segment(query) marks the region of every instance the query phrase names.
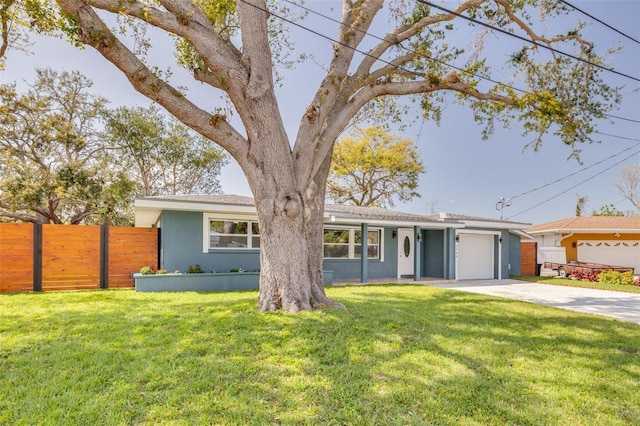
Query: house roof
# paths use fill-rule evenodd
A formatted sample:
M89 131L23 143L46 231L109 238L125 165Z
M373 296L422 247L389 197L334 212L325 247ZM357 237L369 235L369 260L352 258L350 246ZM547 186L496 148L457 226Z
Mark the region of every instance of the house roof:
M239 215L255 217L254 198L243 196L220 194L211 194L209 195L176 195L145 197L136 199L135 204L136 226L151 226L156 223L162 210L198 211ZM465 225L454 220L433 220L421 215L390 210L382 208L326 204L324 214L325 222L334 222L338 224L359 224L364 222L373 225L421 226L438 229L462 227Z
M571 232L592 233L608 233L612 232L629 233L640 233L640 216L578 216L537 225L525 230L529 234L535 235L551 233L567 233Z
M367 223L371 225L420 226L429 229L462 228L475 221L478 226L506 229L521 229L529 225L512 222L508 222L491 219L451 214L423 215L392 210L383 208L355 206L332 204L325 204L324 218L326 223L347 224L354 224ZM173 195L136 198L135 205L136 226L145 227L154 226L163 210L198 211L241 215L248 216L255 216L254 198L244 196L219 194L209 195Z
M527 223L516 222L499 219L465 215L454 213L438 213L429 215L426 217L433 218L439 217L444 219L453 220L464 223L469 226L478 226L505 229L522 229L531 225Z

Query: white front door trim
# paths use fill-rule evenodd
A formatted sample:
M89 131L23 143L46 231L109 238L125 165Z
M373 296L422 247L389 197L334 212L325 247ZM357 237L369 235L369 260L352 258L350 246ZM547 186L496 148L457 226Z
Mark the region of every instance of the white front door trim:
M414 230L410 228L399 228L397 235L398 262L397 267L397 278L401 278L403 276L414 276L414 253L415 251ZM405 249L408 248L408 253Z

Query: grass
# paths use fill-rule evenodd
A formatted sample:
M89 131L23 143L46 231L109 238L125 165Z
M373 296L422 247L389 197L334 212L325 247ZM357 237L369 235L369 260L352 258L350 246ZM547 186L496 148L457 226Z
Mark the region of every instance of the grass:
M574 280L569 278L549 277L530 276L511 276L510 278L524 281L563 286L589 288L595 289L617 291L640 294L640 286L630 285L625 285L609 284L597 282L591 282L578 280Z
M329 295L349 308L291 315L257 313L257 292L215 293L136 293L131 290L0 295L0 424L25 425L95 424L106 425L272 425L634 425L640 423L640 326L632 324L504 299L428 287L394 285L328 288Z

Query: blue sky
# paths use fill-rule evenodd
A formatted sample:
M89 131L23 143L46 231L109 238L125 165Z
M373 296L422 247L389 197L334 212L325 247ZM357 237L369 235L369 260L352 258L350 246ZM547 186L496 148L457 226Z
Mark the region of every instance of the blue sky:
M520 124L515 122L511 129L497 129L488 142L481 139L482 127L475 123L469 110L450 102L445 109L441 125L419 121L407 128L400 136L412 138L417 144L428 172L420 180L419 192L423 195L409 203L395 205L397 210L419 213L448 212L495 218L501 217L495 206L500 197L512 198L510 206L504 209L504 217L516 221L537 224L574 215L578 196L587 196L586 214L607 204L614 204L620 210L631 210L633 206L618 193L614 185L624 164L640 163L640 124L622 120L597 122L600 133L592 136L599 142L582 146L582 166L574 160L566 160L571 151L552 136L547 137L538 153L522 148L531 140L522 138ZM150 101L135 92L113 66L91 49L80 51L56 39L37 39L32 57L14 51L8 54L7 70L0 72L0 82L33 81L35 67L49 67L60 70L79 70L94 81L93 91L110 99L112 106L129 105L147 105ZM278 90L279 102L288 132L293 140L302 113L311 100L323 74L323 67L332 53L330 41L306 31L296 29L294 38L300 50L313 52L316 58L297 67ZM578 20L589 23L584 33L602 49L620 45L624 50L612 57L610 65L618 71L640 78L640 45L577 12L557 24L574 23ZM640 40L640 1L581 1L573 0L572 4L636 39ZM640 120L640 83L605 71L604 75L611 86L624 85L622 106L613 115ZM231 164L223 169L221 180L223 191L230 194L251 195L243 175L236 165ZM175 80L190 86L189 96L212 109L219 103L217 95L190 81L187 73L173 66ZM514 51L519 42L506 36L490 35L487 40L487 46L498 63ZM311 1L306 2L307 7L338 17L341 5L339 1ZM336 24L315 17L303 23L330 37L335 37ZM167 48L169 43L157 44L150 60L169 65L172 57ZM467 48L480 30L470 28L466 38L461 34L463 47ZM380 21L370 32L380 36L384 34L384 22ZM574 173L571 177L525 195L517 196ZM623 153L592 167L596 163L622 152ZM450 8L455 2L444 2Z

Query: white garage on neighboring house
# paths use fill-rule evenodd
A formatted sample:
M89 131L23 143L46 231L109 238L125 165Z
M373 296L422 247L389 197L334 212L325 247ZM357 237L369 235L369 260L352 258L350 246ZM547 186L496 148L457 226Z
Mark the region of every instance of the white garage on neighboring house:
M579 240L577 244L577 257L583 261L625 266L634 266L636 273L640 273L640 238L637 240L627 240L623 241L615 240Z
M539 225L526 230L526 232L533 236L539 247L564 247L566 251L566 262L575 261L592 262L619 266L634 267L635 273L640 275L640 216L629 217L607 216L590 216L586 217L575 217Z

